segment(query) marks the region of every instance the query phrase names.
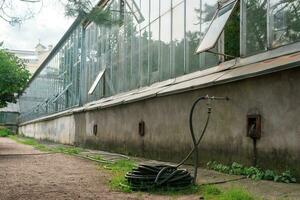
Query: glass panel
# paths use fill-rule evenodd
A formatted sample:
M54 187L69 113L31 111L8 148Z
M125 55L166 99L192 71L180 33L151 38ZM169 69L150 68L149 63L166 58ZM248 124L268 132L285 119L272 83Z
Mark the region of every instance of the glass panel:
M186 2L186 47L186 54L187 66L188 72L192 72L201 69L205 69L211 66L215 66L218 62L218 56L210 53L202 53L199 55L195 55L195 52L199 44L208 28L211 21L217 9L217 4L218 0L201 0L203 1L195 0L190 0Z
M158 78L156 74L153 74L153 72L157 72L159 68L159 54L160 49L159 34L159 20L157 19L151 24L150 25L150 40L149 42L150 60L149 60L151 76L151 83L156 82Z
M137 3L135 0L125 0L126 4L128 7L129 12L131 13L132 17L134 17L138 23L142 23L145 19L140 8L140 4L139 0Z
M141 11L143 16L145 20L141 23L141 26L142 28L148 25L149 25L149 20L150 22L149 16L150 12L149 14L150 10L149 9L150 0L140 0L141 2Z
M132 69L131 73L132 75L131 79L132 83L132 88L135 89L139 87L140 72L139 63L139 57L140 53L139 44L139 32L137 28L135 29L134 29L132 37Z
M178 4L183 2L185 0L172 0L172 6L174 7L178 5ZM188 1L190 0L186 0Z
M275 48L279 46L284 45L300 40L300 1L298 0L273 0L271 1L270 2L270 22L271 28L270 26L271 32L271 47Z
M131 16L128 12L127 6L126 8L127 13L126 16L126 20L124 34L124 74L124 79L123 81L124 91L128 91L130 88L131 78L132 64L131 66L132 58L132 40L131 42L133 28L134 18L132 18L132 14ZM126 49L126 53L125 51Z
M101 70L103 68L105 68L104 64L103 57L105 46L105 44L102 36L103 28L101 28L101 29L94 24L91 24L87 27L86 32L86 56L86 67L88 72L87 75L87 89L91 88L94 81ZM90 101L95 100L102 97L103 95L103 82L101 79L100 82L95 89L95 90L92 95L87 95L88 101Z
M184 3L182 3L173 9L173 36L172 40L173 46L173 51L174 71L174 75L176 76L183 75L185 71L184 56L184 17L181 16L184 16Z
M171 77L171 61L170 63L171 57L171 12L169 12L167 13L161 17L161 24L162 30L160 34L160 38L161 42L160 46L161 50L160 49L161 55L161 63L160 78L161 80L165 80Z
M237 6L237 8L233 10L233 11L230 17L226 23L224 30L224 52L227 56L228 55L235 57L239 57L240 55L240 6ZM224 56L224 61L230 60L233 58L231 57Z
M141 53L140 57L141 57L140 63L141 67L141 86L144 86L148 84L149 82L149 71L148 60L149 56L148 54L149 50L148 43L149 37L149 33L148 28L150 27L147 27L142 30L141 31L140 45L141 45L140 49Z
M32 81L19 100L20 110L21 114L20 119L22 122L43 116L52 113L64 110L74 106L78 104L78 81L79 83L78 74L78 66L80 66L81 46L79 45L80 41L81 31L80 26L79 28L74 30L66 41L56 53L49 62Z
M160 11L161 15L162 15L171 10L171 0L161 0Z
M210 25L209 28L200 44L197 50L197 53L200 53L208 50L213 48L214 47L224 28L233 10L237 3L237 1L234 1L234 2L227 4L220 9L216 15L214 19Z
M139 51L140 53L139 46L139 35L140 35L139 31L139 27L138 22L134 20L133 16L128 15L129 22L128 26L132 27L131 28L131 63L130 80L129 78L130 84L130 89L135 89L139 87L140 70L139 69Z
M116 94L117 92L118 94L118 83L119 77L118 71L120 67L119 66L119 53L118 38L119 40L118 33L118 28L116 27L111 30L111 46L112 50L111 54L112 58L112 84Z
M119 30L118 41L119 54L118 61L117 72L118 76L117 81L117 91L120 92L124 92L127 82L124 82L125 78L126 62L125 57L126 59L127 51L125 54L125 30L123 25Z
M265 0L244 0L243 3L242 9L244 14L242 19L244 23L242 31L243 31L242 37L242 50L243 48L242 54L246 56L258 53L267 50L267 1ZM257 17L252 17L255 16ZM256 20L259 19L261 20Z
M79 96L82 104L116 94L148 85L161 80L161 81L182 75L188 72L207 68L216 64L218 60L216 54L202 53L198 55L194 55L197 43L203 36L213 16L217 0L136 0L137 6L133 6L134 0L128 0L125 5L123 25L99 26L92 23L82 32L80 26L69 35L49 62L35 78L20 99L20 104L23 120L33 119L41 116L71 108L79 103ZM120 16L120 0L113 0L108 8L117 12L111 12L117 20ZM105 72L91 95L88 95L88 91L99 74L105 67ZM140 24L130 7L140 8L145 20ZM150 16L153 21L150 24Z
M160 5L160 0L151 0L151 5L150 10L151 10L150 14L151 20L150 20L151 22L159 17ZM163 1L165 0L161 0Z
M200 37L200 33L201 25L202 21L201 14L202 13L200 9L201 7L201 1L197 0L190 0L186 2L186 11L187 9L186 16L186 35L187 49L187 53L186 55L188 68L189 72L195 71L199 69L200 63L200 56L198 55L194 55L196 49L199 43Z
M105 41L105 53L103 57L104 57L104 66L106 67L106 71L104 75L104 92L103 96L110 96L115 93L114 92L114 91L112 83L112 61L111 56L112 46L110 42L111 42L111 37L113 37L113 35L109 27L107 27L106 29L105 27L105 32L102 36Z

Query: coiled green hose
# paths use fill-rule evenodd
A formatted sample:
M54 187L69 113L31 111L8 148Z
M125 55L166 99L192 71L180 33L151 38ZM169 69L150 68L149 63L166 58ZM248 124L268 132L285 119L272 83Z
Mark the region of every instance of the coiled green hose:
M193 104L190 112L189 119L189 126L192 139L193 143L193 148L187 155L179 164L175 166L169 165L149 165L141 164L136 168L126 174L125 177L129 183L129 187L133 190L147 190L151 189L167 187L174 188L183 188L187 187L196 182L197 177L198 159L198 147L204 135L208 125L212 108L210 106L210 100L229 100L229 97L209 97L208 95L197 98ZM193 116L196 105L202 100L208 100L207 113L207 117L206 122L198 140L197 140L194 132L193 121ZM190 157L193 153L195 154L194 159L194 177L185 169L179 169Z

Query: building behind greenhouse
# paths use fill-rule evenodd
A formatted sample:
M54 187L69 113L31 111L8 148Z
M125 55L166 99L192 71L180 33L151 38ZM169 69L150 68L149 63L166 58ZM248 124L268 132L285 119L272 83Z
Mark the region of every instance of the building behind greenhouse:
M264 0L219 1L215 0L103 0L97 5L109 12L104 23L99 24L78 18L65 34L33 76L19 100L21 114L19 131L27 136L100 149L164 160L178 161L191 149L191 140L189 134L188 118L191 105L197 97L206 95L229 96L230 102L213 102L211 121L200 147L201 164L213 160L229 163L235 161L249 165L256 164L261 167L281 170L292 169L300 177L300 125L298 115L300 111L299 101L300 97L300 1ZM195 121L195 129L199 130L203 127L206 114L205 102L197 110ZM255 134L250 133L251 126L255 126Z
M8 107L2 108L0 110L0 128L3 127L4 127L8 128L15 133L17 132L18 127L18 123L19 109L18 104L11 103L6 106Z

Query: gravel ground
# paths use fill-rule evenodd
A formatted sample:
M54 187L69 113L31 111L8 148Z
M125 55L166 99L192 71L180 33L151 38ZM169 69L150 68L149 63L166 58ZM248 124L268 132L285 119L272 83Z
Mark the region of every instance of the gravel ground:
M0 138L0 200L44 200L53 199L57 200L80 199L99 199L103 200L110 199L114 200L139 199L154 200L172 199L195 200L200 198L196 195L172 197L155 195L144 193L132 193L130 194L112 191L108 188L107 183L110 177L108 173L97 169L97 165L93 162L75 157L62 154L46 154L34 149L30 146L19 144L14 141L7 138ZM241 177L228 175L209 170L199 168L198 178L197 182L203 184L226 181L226 183L217 185L221 188L226 189L234 187L244 188L251 193L265 199L277 200L278 199L300 200L300 184L289 184L277 183L269 181L253 181L248 179L244 179L236 181L231 181ZM97 153L106 158L116 159L116 156L105 152L97 151L89 151L89 153Z
M70 156L59 154L44 154L36 150L29 146L23 145L6 138L0 138L0 200L33 200L50 199L61 200L90 199L113 200L120 199L124 200L145 199L174 199L174 197L152 195L143 193L137 193L127 194L111 191L106 185L110 175L98 170L96 164L90 161ZM189 200L199 199L199 196L183 196L177 198ZM17 154L36 154L34 155L15 155Z

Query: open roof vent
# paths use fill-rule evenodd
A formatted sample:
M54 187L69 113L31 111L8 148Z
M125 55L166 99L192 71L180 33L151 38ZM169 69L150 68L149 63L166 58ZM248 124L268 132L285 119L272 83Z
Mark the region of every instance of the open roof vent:
M233 12L234 8L238 5L238 0L232 0L227 3L223 4L219 2L219 6L207 31L204 36L203 40L200 43L196 51L196 53L201 53L207 51L208 51L214 47L222 33L227 22Z

